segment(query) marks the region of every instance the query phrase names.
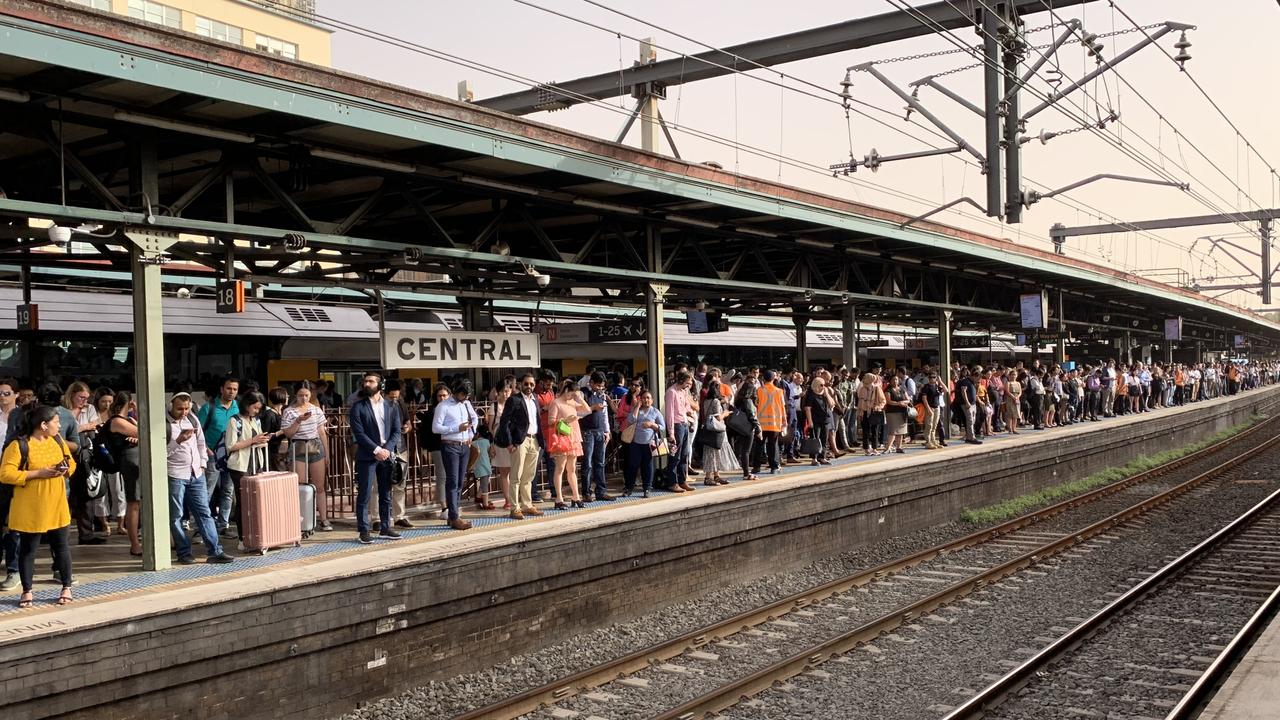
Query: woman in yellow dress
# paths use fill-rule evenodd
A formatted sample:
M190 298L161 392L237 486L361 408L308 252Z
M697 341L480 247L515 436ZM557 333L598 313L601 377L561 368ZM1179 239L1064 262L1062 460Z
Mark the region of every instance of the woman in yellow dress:
M70 517L67 499L66 479L75 471L75 464L68 447L60 435L60 421L55 407L39 406L29 414L27 425L29 431L7 446L0 458L0 482L15 486L9 517L9 528L20 534L19 571L23 591L18 606L22 608L31 607L35 557L42 535L50 546L63 585L58 604L64 605L72 601L71 557L68 544Z

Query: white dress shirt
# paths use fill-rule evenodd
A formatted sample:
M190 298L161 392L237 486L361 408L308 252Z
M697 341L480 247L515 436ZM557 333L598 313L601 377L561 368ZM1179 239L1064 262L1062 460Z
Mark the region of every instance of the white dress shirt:
M531 395L522 395L519 397L524 401L529 420L528 429L528 437L536 438L539 425L539 409L537 401L535 397Z
M459 402L452 397L447 400L438 404L433 416L432 431L441 436L442 440L452 442L468 442L474 439L478 418L469 401ZM465 430L460 427L465 423L470 423L469 427Z
M378 429L379 436L378 441L379 446L385 446L388 439L385 416L385 401L380 395L377 400L370 399L370 403Z

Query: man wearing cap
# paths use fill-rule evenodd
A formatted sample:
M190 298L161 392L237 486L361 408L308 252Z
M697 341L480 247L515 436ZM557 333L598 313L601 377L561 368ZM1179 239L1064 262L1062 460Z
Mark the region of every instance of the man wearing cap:
M393 456L401 441L403 420L398 403L389 401L382 396L383 378L380 372L369 371L364 374L360 391L361 399L350 407L349 423L356 446L355 477L357 491L356 514L359 543L372 544L368 514L369 503L375 477L379 496L380 537L391 540L401 538L400 533L393 529L391 519L391 481Z
M458 530L465 530L472 527L471 523L460 518L460 495L467 471L471 442L475 435L478 418L469 400L472 390L472 384L465 379L454 383L452 390L454 396L436 405L431 429L442 438L443 471L445 475L445 492L449 527Z

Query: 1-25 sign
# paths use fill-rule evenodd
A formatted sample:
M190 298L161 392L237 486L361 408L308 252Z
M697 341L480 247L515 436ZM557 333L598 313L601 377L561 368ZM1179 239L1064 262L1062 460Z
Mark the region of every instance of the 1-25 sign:
M224 280L218 282L216 286L216 312L220 314L243 313L245 309L245 300L244 283L240 280Z

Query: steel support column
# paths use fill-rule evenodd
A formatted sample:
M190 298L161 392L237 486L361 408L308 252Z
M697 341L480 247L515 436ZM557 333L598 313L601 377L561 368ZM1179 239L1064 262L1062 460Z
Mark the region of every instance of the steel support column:
M168 409L165 399L163 333L163 315L161 293L160 245L129 233L134 245L130 249L133 288L132 303L134 330L134 346L136 399L141 430L139 440L139 457L140 463L139 492L141 503L140 523L143 549L143 566L145 570L162 570L170 567L170 519L166 445L165 439Z
M1062 291L1058 290L1055 294L1056 316L1056 328L1059 338L1055 343L1055 348L1053 354L1053 361L1060 366L1066 362L1066 347L1065 336L1067 329L1064 311L1064 300Z
M669 288L667 284L651 281L645 284L646 318L647 337L646 342L646 352L648 379L647 386L652 393L655 407L661 408L665 392L665 351L664 328L665 298ZM662 267L662 250L660 233L654 225L650 224L645 227L646 250L648 267L651 271Z
M938 372L944 388L949 387L953 380L952 371L952 323L954 315L952 311L939 309L937 317L939 363Z
M1260 251L1261 267L1260 271L1261 281L1261 293L1262 303L1269 306L1272 302L1272 280L1273 270L1271 262L1271 250L1272 228L1273 224L1271 218L1265 218L1260 221L1260 236L1261 242Z
M794 362L796 369L808 375L810 369L807 342L807 329L810 319L807 315L797 313L792 316L796 334L796 341Z
M851 369L859 367L859 361L857 353L858 340L857 331L857 314L855 305L849 304L842 313L842 340L843 362Z
M1020 20L1015 16L1009 18L1010 36L1003 57L1005 87L1008 95L1005 101L1004 131L1005 153L1005 221L1011 224L1021 222L1022 211L1021 194L1021 144L1017 141L1021 130L1018 84L1021 41Z
M484 322L484 301L476 299L458 298L458 302L461 308L462 321L464 330L470 332L478 332L490 330L489 323ZM469 368L466 373L473 385L472 397L476 397L483 385L482 370L478 368Z
M648 92L641 91L638 98L639 105L638 110L640 123L641 145L642 150L655 153L659 152L659 134L661 130L658 108L658 98ZM656 51L653 38L646 38L640 41L638 65L650 64L656 60Z
M1002 192L1001 152L1000 143L1002 131L999 110L1003 94L1001 90L1002 62L1000 45L997 36L1001 20L992 12L984 10L982 14L982 28L985 71L984 79L986 143L985 152L986 159L987 215L999 218L1003 213Z

